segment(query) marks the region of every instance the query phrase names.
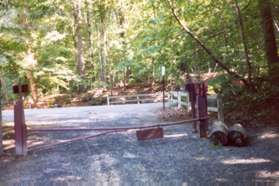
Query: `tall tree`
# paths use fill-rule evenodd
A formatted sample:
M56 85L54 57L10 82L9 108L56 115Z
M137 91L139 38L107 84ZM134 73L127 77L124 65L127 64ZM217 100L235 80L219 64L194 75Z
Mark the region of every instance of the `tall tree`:
M108 2L101 2L99 5L99 20L99 39L100 55L99 53L100 59L100 79L102 82L106 82L106 74L107 56L107 27L106 20L107 14L106 3Z
M83 49L82 30L82 14L81 10L82 4L82 0L74 0L73 3L74 24L75 28L74 30L74 34L76 53L76 65L79 76L83 76L85 72L85 67L83 55Z
M272 82L277 84L278 86L279 84L279 64L278 49L277 47L275 33L274 28L274 24L270 0L259 0L259 7L261 15L262 23L263 37L264 35L265 52L266 56L269 70L269 75L272 80Z
M234 0L235 4L236 11L238 19L239 24L239 28L242 42L244 49L247 71L248 79L249 84L252 84L251 80L252 72L252 67L250 59L250 53L248 47L248 41L245 33L245 29L244 22L241 10L239 6L238 0Z
M233 77L237 79L239 79L248 87L250 87L250 85L248 81L243 77L239 74L237 72L233 71L218 58L209 47L206 46L204 42L200 40L201 39L197 37L194 32L193 33L187 25L186 22L180 19L177 13L176 9L172 0L166 0L169 6L173 16L177 22L186 33L203 49L208 55L212 60L212 62L216 64Z
M93 62L94 58L93 38L92 23L93 19L92 18L93 4L92 0L85 0L86 16L87 31L88 35L88 44L89 56L89 60L91 65L90 66L94 67L94 66Z

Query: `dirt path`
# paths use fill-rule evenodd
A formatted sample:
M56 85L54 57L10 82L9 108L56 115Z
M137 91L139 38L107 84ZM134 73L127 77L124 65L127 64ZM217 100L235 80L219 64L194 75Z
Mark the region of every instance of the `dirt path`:
M103 185L144 184L155 185L203 185L218 184L223 185L227 184L250 185L279 185L279 131L275 129L267 129L259 132L254 139L251 146L243 148L224 147L214 147L207 140L198 138L192 134L190 126L176 127L166 128L164 139L141 142L137 140L134 132L119 133L97 138L98 139L80 141L65 145L61 145L48 150L36 151L23 158L8 158L0 162L0 185ZM26 111L27 124L35 127L39 125L45 127L54 126L112 127L140 125L158 121L157 114L162 104L144 104L136 105L87 107L31 110ZM29 139L38 138L45 141L55 141L82 134L76 132L62 133L29 136ZM11 111L4 111L4 119L8 121L13 119ZM88 135L93 133L89 132L82 135Z

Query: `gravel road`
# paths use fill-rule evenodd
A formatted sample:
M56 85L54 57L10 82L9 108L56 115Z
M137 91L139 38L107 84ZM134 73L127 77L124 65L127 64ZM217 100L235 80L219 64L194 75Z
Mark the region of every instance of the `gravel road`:
M258 130L253 135L253 139L250 146L241 148L229 147L217 147L210 144L208 140L198 138L196 134L192 134L190 125L175 127L166 127L164 138L147 141L137 141L135 131L111 134L94 139L79 141L68 144L59 145L47 150L35 151L30 152L26 157L12 157L0 159L0 185L103 185L279 185L279 130L274 128ZM161 108L161 104L151 104L85 107L67 108L41 109L26 110L27 125L31 128L56 127L66 126L77 127L116 127L146 125L153 122L159 122L158 113ZM46 144L59 141L77 136L95 134L92 132L60 132L62 133L35 134L29 135L29 141L38 140ZM4 120L11 121L13 116L11 111L4 111Z

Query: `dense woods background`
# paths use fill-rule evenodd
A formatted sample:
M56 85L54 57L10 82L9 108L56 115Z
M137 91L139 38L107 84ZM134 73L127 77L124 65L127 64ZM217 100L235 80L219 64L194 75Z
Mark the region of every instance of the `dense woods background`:
M162 65L166 66L168 87L183 86L187 75L194 74L203 78L206 74L213 74L215 78L209 80L210 89L221 94L224 98L227 117L235 120L250 121L254 119L261 119L267 121L279 121L276 111L279 107L279 60L278 56L279 14L279 0L139 0L30 0L26 1L18 0L2 0L0 15L0 74L2 93L2 98L6 103L15 99L11 89L13 83L29 83L31 90L29 99L34 106L44 97L51 95L66 95L71 98L86 93L99 90L108 90L115 87L126 88L133 86L149 85L154 88L161 82L160 69Z

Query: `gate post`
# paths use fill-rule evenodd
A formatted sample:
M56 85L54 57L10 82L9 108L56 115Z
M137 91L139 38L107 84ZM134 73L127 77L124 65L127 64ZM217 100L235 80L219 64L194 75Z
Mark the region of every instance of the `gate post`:
M14 120L15 126L14 124L15 134L15 151L16 155L26 155L27 153L27 142L26 144L27 137L27 133L26 129L24 113L23 102L22 98L20 97L18 101L16 103L14 107Z
M186 86L185 88L187 92L188 90L189 99L191 106L192 117L195 118L197 118L196 105L196 97L197 99L196 92L196 88L197 84L192 81L192 79L188 79L188 83L187 81ZM193 132L197 133L198 129L197 128L197 123L195 120L193 123Z
M203 138L207 138L208 126L208 118L207 101L207 86L205 82L201 82L198 86L197 96L198 118L200 118L199 123L199 127L200 137Z
M15 151L16 155L26 155L27 153L27 129L25 123L24 109L23 102L23 96L29 93L29 88L27 84L22 84L24 85L18 84L20 85L14 85L13 88L13 92L16 94L18 94L18 99L15 104L14 107L14 120L15 140Z

